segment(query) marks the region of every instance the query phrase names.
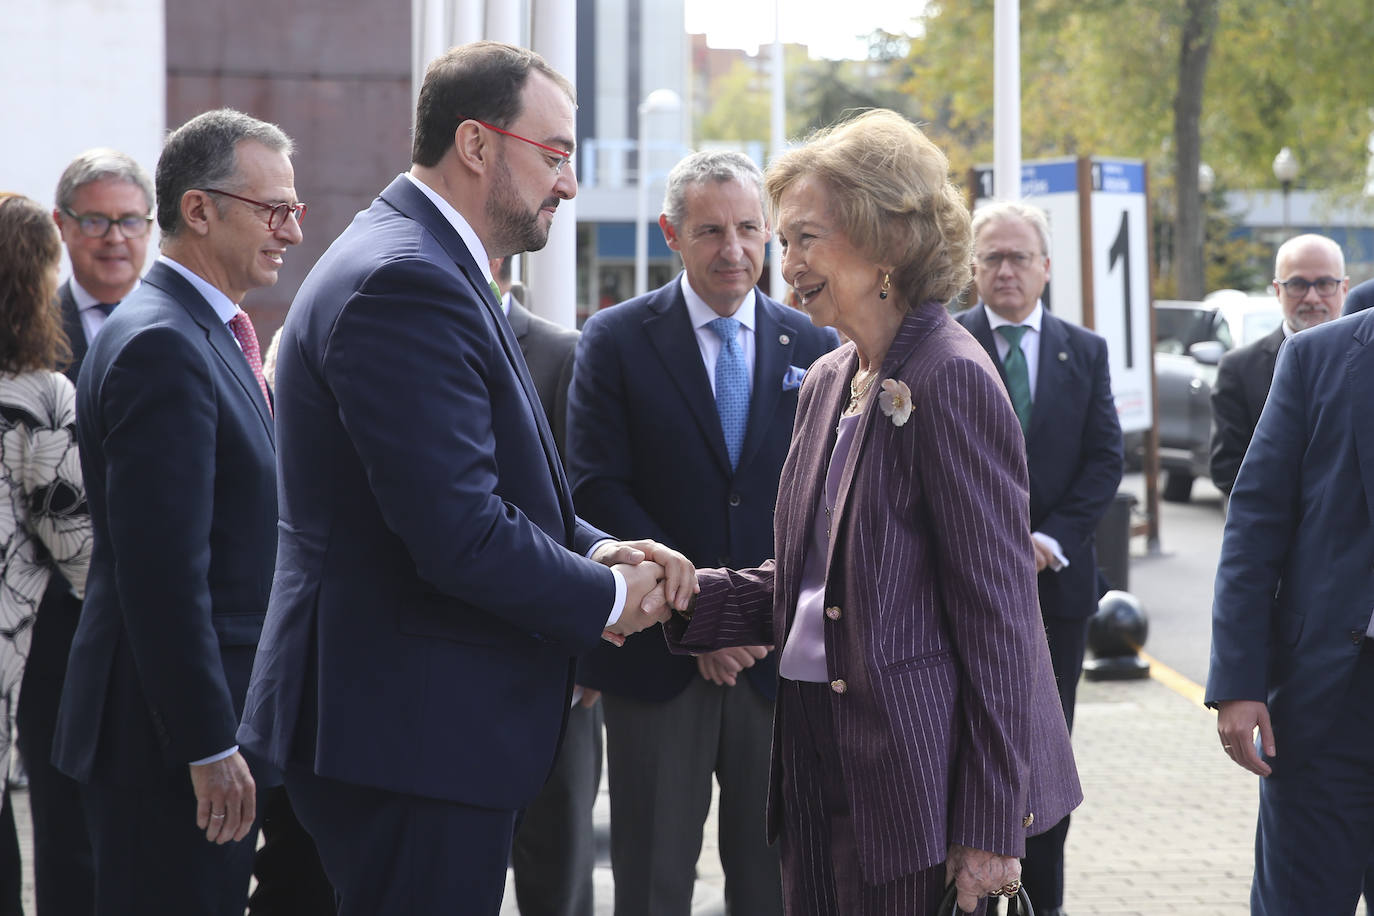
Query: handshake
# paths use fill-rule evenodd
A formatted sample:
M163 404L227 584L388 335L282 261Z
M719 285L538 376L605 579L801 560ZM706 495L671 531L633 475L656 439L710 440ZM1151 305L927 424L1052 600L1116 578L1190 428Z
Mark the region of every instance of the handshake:
M592 559L620 572L627 585L626 599L620 618L602 633L604 639L618 646L623 645L626 637L668 619L675 609L685 610L698 590L695 568L682 554L654 541L605 541L592 555Z

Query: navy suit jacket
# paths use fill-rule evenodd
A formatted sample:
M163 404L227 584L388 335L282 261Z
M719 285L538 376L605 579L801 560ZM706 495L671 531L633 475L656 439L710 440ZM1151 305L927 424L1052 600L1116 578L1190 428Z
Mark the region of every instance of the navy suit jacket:
M631 538L653 538L679 550L698 566L756 566L772 554L774 509L781 469L791 438L800 381L789 367L805 368L839 343L834 331L815 327L803 313L790 309L756 291L754 376L747 430L738 466L732 472L710 382L677 276L662 288L595 314L585 324L579 348L569 409L569 471L579 512L593 523ZM695 660L671 655L657 630L632 635L623 647L600 646L583 658L578 681L591 688L650 701L665 701L679 694L697 674ZM745 671L749 683L771 700L775 696L777 668L774 652Z
M867 883L882 883L944 861L951 842L1020 857L1027 837L1057 824L1082 798L1036 599L1033 555L1027 517L1027 476L1020 427L987 354L933 301L909 312L884 358L879 377L908 385L912 410L901 427L881 411L879 397L869 398L841 475L834 513L837 529L826 559L825 638L832 714L859 861ZM857 366L856 349L848 345L817 360L803 384L794 437L781 476L776 523L776 558L757 570L704 570L691 624L676 615L663 626L679 652L768 642L783 647L793 624L804 564L851 378ZM781 717L775 717L768 836L777 837L783 821L777 732Z
M1029 431L1025 435L1030 485L1030 523L1032 531L1040 531L1058 540L1069 566L1057 572L1046 568L1038 577L1041 610L1046 616L1085 618L1095 613L1099 596L1094 531L1118 490L1123 471L1122 435L1111 387L1106 341L1100 336L1043 311L1037 384ZM982 303L955 318L984 346L1005 384L1005 374Z
M107 322L87 354L78 389L78 440L94 531L94 547L84 606L71 651L54 746L54 763L78 781L131 781L170 767L185 777L185 764L231 748L270 591L276 540L276 516L273 422L262 394L232 334L193 286L173 269L159 262Z
M281 537L269 612L239 735L242 743L278 764L304 765L323 777L400 793L507 810L526 805L548 776L569 703L574 655L597 643L616 595L611 571L581 556L605 535L577 519L548 424L514 336L471 253L428 197L401 175L333 243L306 278L285 321L277 367Z
M1332 720L1353 674L1369 622L1374 591L1374 425L1370 419L1370 392L1374 392L1374 312L1367 311L1303 331L1281 347L1270 392L1231 494L1214 591L1211 661L1205 698L1210 705L1227 700L1267 701L1278 754L1272 764L1293 767L1333 728Z
M1343 316L1351 315L1367 309L1374 305L1374 279L1369 279L1357 285L1350 290L1345 301L1342 312Z
M58 294L58 306L64 330L67 336L72 354L72 360L63 371L75 385L78 381L80 369L88 348L84 328L74 296L71 290L71 282L69 279L60 286Z

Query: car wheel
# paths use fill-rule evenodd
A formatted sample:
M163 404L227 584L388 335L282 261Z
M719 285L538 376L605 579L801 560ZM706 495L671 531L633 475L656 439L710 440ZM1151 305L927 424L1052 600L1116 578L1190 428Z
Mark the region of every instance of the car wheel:
M1190 501L1194 476L1184 471L1169 471L1167 473L1162 495L1164 500L1169 502L1182 503Z

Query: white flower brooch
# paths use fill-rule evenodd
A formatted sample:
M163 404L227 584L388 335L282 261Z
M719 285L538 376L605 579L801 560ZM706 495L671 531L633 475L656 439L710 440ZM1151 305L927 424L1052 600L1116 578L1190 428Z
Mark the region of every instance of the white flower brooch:
M879 405L884 415L890 418L895 426L900 427L906 423L912 410L912 402L910 388L903 382L896 379L889 378L882 381L879 396Z

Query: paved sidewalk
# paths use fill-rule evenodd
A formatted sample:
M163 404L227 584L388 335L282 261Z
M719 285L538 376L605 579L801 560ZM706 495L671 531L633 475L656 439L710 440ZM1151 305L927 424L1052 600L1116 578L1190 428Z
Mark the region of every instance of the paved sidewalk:
M1253 840L1258 791L1257 780L1231 763L1220 751L1213 713L1156 679L1127 682L1092 682L1085 679L1079 688L1074 741L1086 801L1074 815L1066 853L1066 910L1073 916L1241 916L1248 913L1248 896L1253 867ZM724 916L723 883L716 851L714 808L698 869L692 916ZM613 916L613 881L605 852L608 806L604 785L595 812L602 849L596 876L596 915ZM519 914L510 889L501 916Z

